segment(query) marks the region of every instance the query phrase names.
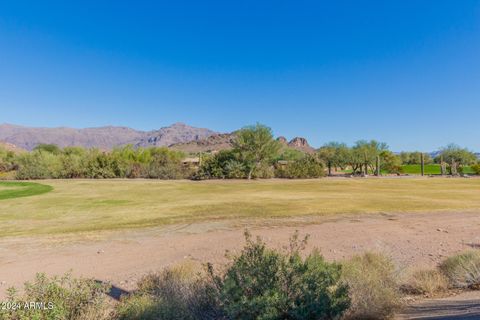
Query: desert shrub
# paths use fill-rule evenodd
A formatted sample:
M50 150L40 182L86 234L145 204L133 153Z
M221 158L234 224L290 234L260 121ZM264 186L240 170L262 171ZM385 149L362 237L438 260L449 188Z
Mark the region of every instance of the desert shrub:
M4 148L3 149L0 145L0 172L7 172L16 169L15 158L15 154L13 151L9 151Z
M22 308L8 311L4 310L0 311L0 319L7 320L33 319L52 320L67 320L108 319L109 314L109 310L106 297L107 286L98 283L94 280L88 279L77 279L73 278L68 274L62 277L54 277L50 278L43 274L37 274L33 283L25 283L24 292L20 297L16 290L12 288L8 291L7 301L20 303L31 302L36 302L43 303L43 308Z
M276 156L275 161L281 161L279 160L290 161L301 160L305 155L305 153L301 151L288 147L282 147L281 151L277 157Z
M437 269L424 269L420 270L417 270L411 274L407 282L401 288L408 293L433 295L433 294L446 291L448 288L448 281L446 277Z
M340 282L341 268L339 264L326 262L318 251L314 251L304 259L300 255L299 251L303 248L304 242L298 240L298 234L292 238L290 249L287 253L269 249L259 238L255 241L246 233L247 244L239 255L232 258L232 263L222 275L216 275L210 266L210 272L218 291L218 298L227 318L235 319L331 319L342 315L349 305L348 291L346 286Z
M403 170L401 158L392 152L388 150L385 150L380 153L380 159L381 157L380 163L381 163L380 167L381 171L398 174L403 173Z
M284 166L277 167L275 174L276 177L281 178L287 178L291 179L300 178L318 178L324 176L325 174L324 166L322 162L314 156L310 155L305 155L302 159L294 161L289 162Z
M36 151L41 151L46 152L57 155L61 153L61 150L57 145L53 144L39 144L33 149Z
M274 167L268 163L263 163L259 165L258 165L252 173L252 178L259 179L267 179L274 178L275 174Z
M440 269L448 279L451 286L455 288L480 288L480 250L470 250L448 258L440 264Z
M17 179L36 179L59 178L61 173L62 167L62 163L57 155L53 153L45 151L40 150L36 150L29 153L24 153L18 156L18 164Z
M189 171L181 166L181 164L171 163L162 164L157 162L152 162L148 168L148 178L161 179L178 179L187 178L189 175Z
M184 265L173 268L169 268L159 273L152 273L142 278L138 283L138 290L132 295L123 299L116 309L116 317L123 320L136 319L142 319L146 320L153 319L219 319L221 313L216 302L214 291L212 286L202 274L196 272L189 266Z
M374 253L367 253L360 256L356 256L344 263L342 279L348 284L351 301L351 306L348 311L346 317L348 319L385 319L391 317L400 304L400 296L397 275L394 265L390 259L380 254Z
M12 180L16 179L16 172L14 171L10 171L8 172L0 172L0 180Z
M146 164L147 177L161 179L179 179L187 177L189 174L183 166L181 162L185 155L182 152L170 150L164 146L160 148L151 148L139 151L135 159L134 159L137 164Z
M86 156L85 167L85 177L90 178L94 178L98 179L105 178L113 178L117 177L116 173L119 171L116 164L113 160L106 152L102 152L95 149L90 149Z
M480 163L477 163L471 166L472 170L476 173L474 174L480 175Z
M247 169L243 162L238 159L238 154L231 150L223 150L215 154L208 156L204 156L202 164L198 170L195 174L193 178L198 180L209 179L241 178L245 178L247 174Z
M33 151L22 154L15 158L16 162L10 164L9 168L14 169L18 168L17 179L71 178L144 178L179 179L188 177L192 174L191 169L184 167L181 161L185 155L181 152L170 150L166 148L135 148L129 145L106 152L95 149L86 149L79 147L68 147L61 149L54 145L41 145ZM0 149L0 171L4 168L2 154Z
M244 164L237 160L233 159L230 160L229 160L225 163L225 167L224 169L226 177L230 179L238 179L245 178L246 176L246 168Z
M81 178L85 177L85 160L84 155L77 154L73 153L65 153L60 156L61 165L61 169L59 177L62 178Z

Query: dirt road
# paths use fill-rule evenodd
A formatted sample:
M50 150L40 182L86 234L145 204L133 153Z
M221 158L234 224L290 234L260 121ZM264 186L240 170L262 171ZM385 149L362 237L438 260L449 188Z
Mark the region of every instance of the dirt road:
M480 291L464 292L456 296L440 299L429 299L415 303L408 307L397 316L394 320L435 320L467 320L480 319Z

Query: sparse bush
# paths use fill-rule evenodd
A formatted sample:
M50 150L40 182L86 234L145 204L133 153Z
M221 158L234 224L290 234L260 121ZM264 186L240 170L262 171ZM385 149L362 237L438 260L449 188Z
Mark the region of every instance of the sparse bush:
M341 265L326 262L317 251L312 252L307 258L302 259L299 252L304 246L305 241L299 241L296 234L292 239L289 252L284 253L267 248L264 242L258 239L254 242L246 232L247 243L241 254L233 258L233 262L222 275L215 275L211 267L210 272L218 290L218 294L221 305L227 317L231 319L330 319L341 316L348 307L349 303L347 287L340 282Z
M446 291L448 288L448 281L446 277L437 269L424 269L418 270L412 273L407 282L403 287L403 288L407 293L432 295L437 293Z
M17 310L0 310L0 319L7 320L40 319L45 320L81 320L108 319L109 315L109 310L106 298L107 286L90 279L77 279L73 278L68 274L62 277L54 277L50 278L43 274L37 274L36 278L33 283L26 283L24 289L24 294L19 296L16 290L12 288L8 290L7 301L21 303L22 307ZM42 308L26 308L22 306L26 302L34 302L43 303Z
M448 279L451 286L455 288L467 288L480 289L480 250L470 250L448 258L440 264L440 269Z
M351 306L346 315L346 319L385 319L391 317L400 305L400 296L397 275L394 265L390 259L380 254L372 253L367 253L360 256L356 256L347 261L343 265L343 272L342 279L347 283L351 300Z
M219 319L220 311L216 302L213 288L205 276L195 272L190 266L183 265L175 268L166 269L159 273L153 273L146 276L138 282L138 290L131 296L127 297L121 301L116 310L116 315L118 319L126 320L141 319L145 320L154 319Z

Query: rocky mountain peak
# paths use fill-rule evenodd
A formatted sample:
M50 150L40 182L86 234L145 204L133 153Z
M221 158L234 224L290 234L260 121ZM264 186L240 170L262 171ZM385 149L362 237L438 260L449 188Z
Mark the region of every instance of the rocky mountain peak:
M287 139L283 136L279 136L276 140L281 143L286 145L287 143L288 145Z
M314 148L311 147L306 139L302 137L294 137L288 144L288 146L295 149L305 152L309 153L313 153L314 152Z
M295 137L287 144L292 147L310 147L306 139L302 137Z

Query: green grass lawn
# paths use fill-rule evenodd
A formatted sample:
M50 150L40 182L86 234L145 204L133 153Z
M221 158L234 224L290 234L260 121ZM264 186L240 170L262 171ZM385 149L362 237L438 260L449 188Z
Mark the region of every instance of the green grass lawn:
M427 164L429 165L425 165L425 174L428 175L440 175L441 173L441 168L439 164ZM404 171L405 174L421 174L421 165L403 165L402 167ZM465 165L463 173L468 174L475 174L475 173L471 167Z
M54 187L53 191L33 196L0 200L0 222L2 226L0 236L55 234L156 226L175 223L188 223L198 221L211 221L225 219L286 217L314 215L330 215L342 213L372 213L434 211L445 210L480 210L480 179L425 178L347 179L300 180L224 181L200 181L116 180L47 180L40 183Z
M0 200L16 198L21 197L26 197L46 193L54 189L51 185L38 184L40 183L22 182L0 181Z

